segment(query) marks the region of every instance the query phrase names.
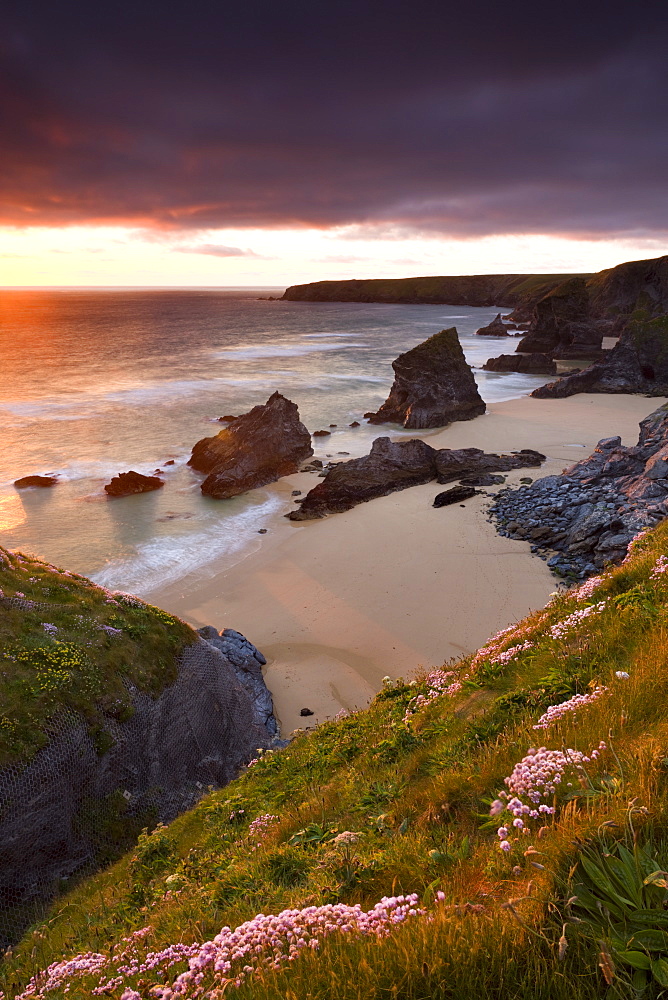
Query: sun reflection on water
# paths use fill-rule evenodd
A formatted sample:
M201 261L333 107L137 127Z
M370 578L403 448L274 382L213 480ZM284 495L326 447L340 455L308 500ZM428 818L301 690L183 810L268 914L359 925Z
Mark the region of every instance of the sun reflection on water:
M21 498L17 495L9 495L4 497L0 497L0 531L10 530L22 524L26 521L26 513Z

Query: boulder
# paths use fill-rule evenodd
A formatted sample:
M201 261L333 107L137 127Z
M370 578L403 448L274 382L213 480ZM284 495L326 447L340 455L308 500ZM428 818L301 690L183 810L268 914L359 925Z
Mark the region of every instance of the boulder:
M482 366L482 370L498 372L513 372L531 374L556 374L557 368L555 363L548 354L534 352L526 354L502 355L496 358L491 358Z
M58 481L57 477L50 476L30 475L18 479L14 482L14 486L19 489L34 487L45 487L43 488L53 487Z
M395 374L394 382L388 398L378 411L367 415L370 423L375 424L390 422L402 424L405 428L416 429L444 426L453 421L471 419L485 412L485 404L479 395L473 374L465 359L455 327L442 331L397 358L392 364Z
M668 395L668 316L651 318L646 315L636 317L628 323L615 347L607 353L605 358L577 373L566 376L533 391L532 396L539 398L561 398L582 392L609 393L644 393L650 395Z
M464 475L491 470L505 471L517 468L540 465L545 456L533 451L527 450L507 455L487 454L476 448L453 450L449 449L435 450L424 442L416 439L394 442L385 436L374 441L369 455L331 466L322 482L302 498L296 499L300 506L285 516L294 521L322 518L331 513L348 510L360 503L435 479L440 483L447 483Z
M300 421L297 405L276 392L263 404L240 416L228 427L220 431L216 436L203 439L195 444L188 464L198 471L208 474L201 487L203 493L216 498L229 498L275 481L281 477L299 471L300 465L313 454L310 433Z
M526 336L521 339L517 348L518 352L533 352L546 353L553 356L563 342L572 343L574 334L572 324L581 324L589 320L589 302L586 281L583 276L575 276L564 281L538 301L534 310L534 316ZM597 346L600 350L600 339Z
M111 482L105 485L104 488L108 495L112 497L123 497L153 491L158 489L164 486L164 482L156 476L146 476L131 470L125 473L121 473L112 478Z
M432 506L438 508L461 502L471 498L479 493L480 491L472 487L460 485L437 494L433 502Z
M508 329L504 324L501 317L500 312L491 323L484 327L480 328L476 331L476 335L487 336L504 337L509 336Z

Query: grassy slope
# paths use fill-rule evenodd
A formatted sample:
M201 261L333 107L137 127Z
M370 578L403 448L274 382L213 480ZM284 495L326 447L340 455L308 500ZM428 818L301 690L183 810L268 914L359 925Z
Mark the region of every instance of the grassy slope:
M100 729L105 713L124 720L132 711L129 694L121 679L125 677L141 690L156 694L175 679L178 653L196 637L186 624L133 598L113 595L80 576L59 569L34 558L0 549L0 591L5 597L25 602L24 606L0 604L0 766L27 761L48 741L50 724L66 708L82 714L105 750L105 736Z
M608 573L592 597L559 596L484 654L449 667L466 679L459 694L438 697L403 721L415 697L429 692L429 683L387 685L368 710L324 725L295 739L285 751L268 754L231 785L204 798L193 811L142 839L133 854L80 886L6 958L2 985L9 998L47 964L89 950L106 954L131 930L151 926L140 953L178 941L206 941L224 925L234 926L256 914L330 902L361 903L366 909L387 894L418 892L433 917L409 920L384 940L332 935L317 953L308 949L288 968L259 973L239 987L224 987L225 997L356 1000L502 997L506 1000L579 1000L607 995L603 973L610 979L609 996L631 997L630 970L618 958L607 960L606 932L569 920L578 908L565 902L574 893L571 877L585 840L597 851L623 837L628 819L658 868L668 867L666 804L668 789L668 666L665 653L668 624L668 573L650 576L658 558L668 551L667 523L638 542L628 564ZM511 837L511 852L501 852L488 806L515 765L533 745L590 750L604 739L609 748L560 794L556 816L527 836ZM591 705L536 733L532 727L545 708L601 684L610 690ZM605 600L605 606L555 638L549 630L575 612ZM73 978L69 993L51 992L47 996L89 997L95 980ZM137 991L126 998L156 996L156 976L128 980ZM267 812L277 817L263 834L249 835L249 821ZM332 839L337 830L361 834L352 844L336 844ZM498 650L529 642L504 664ZM121 998L125 983L108 994ZM657 996L653 985L642 996Z

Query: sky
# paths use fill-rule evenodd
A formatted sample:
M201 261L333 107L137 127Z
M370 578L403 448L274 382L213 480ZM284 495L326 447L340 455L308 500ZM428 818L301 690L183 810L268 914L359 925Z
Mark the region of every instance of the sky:
M195 2L9 0L0 39L0 285L282 285L323 278L429 274L592 270L668 251L668 6L656 0L617 5L596 0L563 0L558 4L401 0L325 3L312 0L199 0Z

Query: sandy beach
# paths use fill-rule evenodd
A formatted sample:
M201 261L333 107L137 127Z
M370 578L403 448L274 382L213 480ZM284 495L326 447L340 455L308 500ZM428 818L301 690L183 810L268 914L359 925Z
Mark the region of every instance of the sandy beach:
M408 677L418 669L434 667L476 649L493 633L544 604L558 582L541 559L531 555L528 543L502 538L487 520L488 497L478 495L464 505L435 509L430 505L440 488L435 482L396 493L322 520L293 523L280 516L264 524L268 534L259 536L256 550L232 567L212 568L210 580L195 582L186 579L148 595L150 600L194 624L234 628L246 635L267 657L265 676L284 735L334 716L339 710L363 707L381 687L384 675ZM507 484L556 473L589 454L599 439L618 433L625 444L636 443L639 420L667 400L637 396L583 394L561 400L518 399L491 405L484 416L443 429L415 434L437 448L479 447L489 452L536 448L548 457L542 468L508 473ZM292 489L310 490L318 481L313 474L300 472L266 488L285 499L285 511L292 506ZM315 714L302 719L300 709L308 708Z

